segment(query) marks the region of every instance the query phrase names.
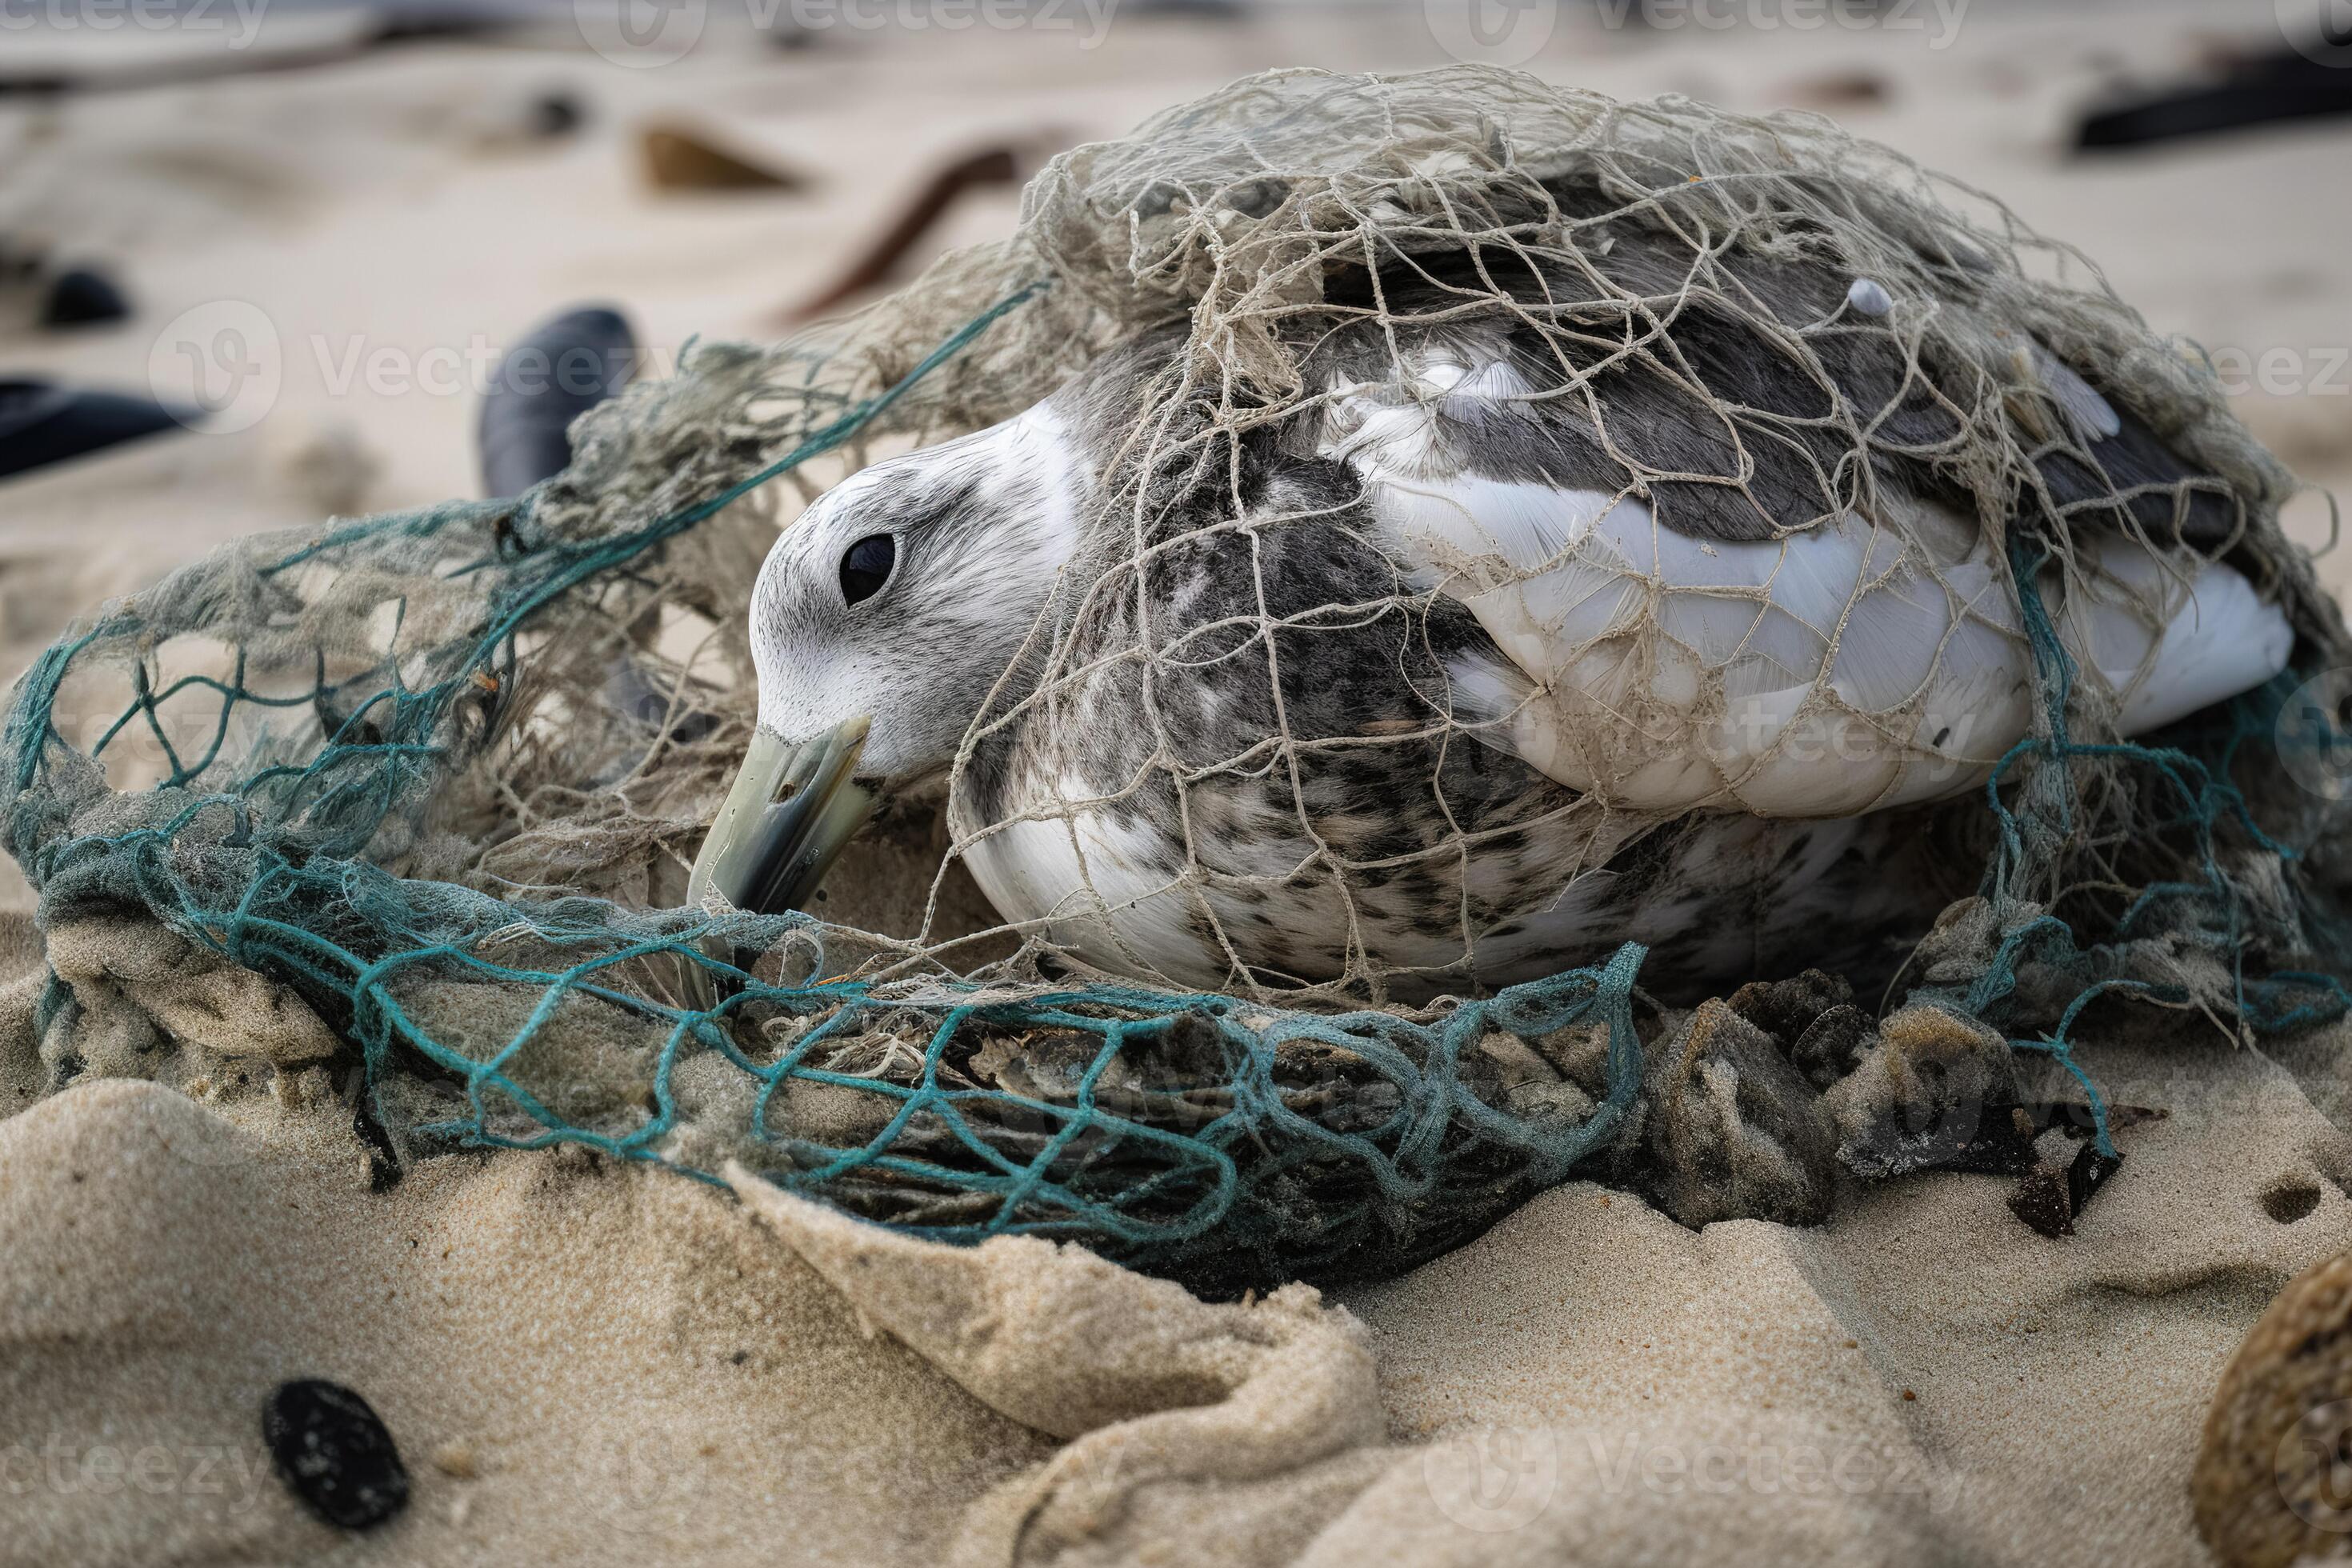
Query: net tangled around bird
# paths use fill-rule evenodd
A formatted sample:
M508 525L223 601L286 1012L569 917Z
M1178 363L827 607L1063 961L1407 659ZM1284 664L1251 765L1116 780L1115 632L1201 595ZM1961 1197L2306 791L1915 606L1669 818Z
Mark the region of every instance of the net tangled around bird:
M1706 507L1769 550L1889 510L1887 488L1945 499L1953 534L1897 540L1965 637L2017 649L2019 742L1971 752L1925 708L1933 660L1899 679L1840 666L1776 709L1767 638L1709 657L1663 581L1596 544L1563 561L1465 551L1450 567L1486 595L1567 572L1545 638L1572 736L1538 816L1590 869L1699 810L1776 810L1796 751L1863 737L1839 812L1920 798L1916 779L1957 777L1981 832L1957 902L1885 975L1967 1037L2068 1058L2083 1010L2118 991L2263 1031L2338 1015L2346 865L2323 829L2336 803L2294 758L2340 739L2302 682L2345 661L2343 626L2277 521L2292 481L2229 415L2209 371L2149 331L2074 252L2028 233L2000 205L1811 117L1747 118L1678 99L1633 105L1475 67L1397 79L1277 71L1157 116L1127 139L1063 153L1031 185L1013 236L957 255L864 314L764 350L709 343L580 424L571 468L520 500L457 503L239 542L79 624L19 684L5 731L5 841L40 891L45 930L157 921L205 961L255 973L364 1061L368 1113L394 1145L571 1143L714 1176L729 1161L873 1218L953 1239L1038 1231L1206 1284L1384 1273L1457 1242L1585 1161L1675 1156L1660 1063L1735 1047L1707 1010L1644 1053L1636 1003L1703 993L1618 930L1548 958L1558 973L1494 990L1479 955L1504 921L1465 885L1473 840L1531 824L1442 825L1410 844L1324 829L1284 884L1300 899L1370 911L1402 888L1446 910L1452 956L1400 965L1365 944L1176 985L1121 948L1121 915L1000 921L962 868L1012 822L972 786L992 735L1026 710L1083 716L1181 682L1210 637L1219 659L1308 657L1338 618L1425 637L1429 584L1344 607L1282 602L1207 632L1171 611L1154 569L1199 544L1187 500L1233 487L1255 433L1317 427L1328 441L1435 395L1361 346L1416 328L1501 321L1550 354L1538 396L1661 518ZM1055 595L1018 682L976 717L943 800L904 804L836 874L823 916L682 907L686 869L753 726L748 591L780 523L845 473L1012 416L1140 341L1162 353L1102 419L1126 432L1097 494L1117 557ZM2127 580L2075 542L2104 527L2178 568L2225 558L2285 607L2299 640L2287 676L2136 743L2119 738L2133 681L2083 664L2069 617L2155 625L2178 605L2179 570ZM1280 718L1233 754L1201 755L1162 721L1134 726L1135 787L1185 792L1291 768L1285 801L1306 822L1315 771L1365 745L1433 747L1519 717L1444 710L1412 733L1307 733ZM1832 994L1776 1036L1860 1166L1838 1087L1897 1046L1867 1017L1822 1055ZM59 967L39 1020L57 1082L96 1069L104 963ZM2198 478L2101 485L2083 447L2105 401L2153 431ZM1261 889L1202 842L1158 896L1214 935ZM1842 616L1806 634L1828 647L1888 579L1867 559ZM1763 624L1770 577L1712 590ZM1020 806L1083 836L1086 802ZM1820 1138L1780 1130L1766 1139L1795 1168ZM1789 973L1815 961L1798 931L1775 953ZM688 969L736 985L705 1011Z

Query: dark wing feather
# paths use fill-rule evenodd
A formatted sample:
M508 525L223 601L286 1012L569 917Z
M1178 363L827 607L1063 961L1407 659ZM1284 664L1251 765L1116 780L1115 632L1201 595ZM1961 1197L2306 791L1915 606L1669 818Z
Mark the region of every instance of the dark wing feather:
M1853 279L1837 268L1726 251L1711 258L1709 288L1686 291L1699 227L1633 212L1590 181L1564 180L1549 188L1579 230L1583 269L1498 245L1396 258L1378 271L1338 268L1326 282L1332 314L1301 319L1310 386L1328 378L1375 384L1396 376L1390 346L1450 340L1465 357L1504 358L1546 401L1449 400L1444 411L1451 455L1471 474L1645 497L1663 525L1686 536L1726 542L1766 540L1847 512L1934 499L1972 513L1977 504L1958 476L1967 430L1962 413L1992 395L1977 367L1914 363L1888 323L1842 309ZM2066 527L2135 525L2157 539L2218 550L2241 531L2243 505L2226 481L2194 468L2131 414L2117 408L2118 432L2034 447L2039 494L2012 503ZM1981 259L1960 256L1934 261L1962 289ZM1507 305L1480 309L1499 289L1540 312L1545 327ZM2099 366L2074 367L2096 391Z

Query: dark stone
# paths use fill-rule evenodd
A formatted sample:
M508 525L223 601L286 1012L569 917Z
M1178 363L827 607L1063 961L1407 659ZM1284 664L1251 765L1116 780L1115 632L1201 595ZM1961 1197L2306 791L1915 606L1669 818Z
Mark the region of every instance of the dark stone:
M1939 1118L1924 1129L1912 1129L1893 1119L1874 1122L1850 1147L1848 1163L1867 1174L1880 1176L1934 1171L2017 1176L2035 1169L2034 1142L2041 1130L2027 1108L1988 1104L1969 1116L1957 1113Z
M1751 982L1740 987L1729 999L1730 1009L1776 1038L1784 1049L1794 1045L1821 1016L1832 1009L1852 1004L1852 985L1843 978L1814 968L1792 978L1769 982Z
M2023 1178L2009 1205L2022 1221L2041 1234L2053 1239L2074 1234L2074 1220L2120 1165L2120 1157L2101 1153L2095 1140L2086 1139L2074 1146L2071 1160L2061 1150L2053 1155L2046 1141L2043 1158ZM2062 1143L2074 1137L2071 1131L2062 1126L2053 1131Z
M37 378L0 378L0 476L13 475L99 452L115 445L193 427L202 417L197 411L174 408L142 396L79 390Z
M1848 1164L1874 1177L1930 1170L2002 1175L2025 1175L2042 1169L2063 1175L2083 1162L2084 1154L2044 1138L2053 1131L2095 1153L2095 1124L2089 1104L2076 1101L2036 1101L2021 1104L1987 1104L1973 1117L1952 1116L1920 1132L1890 1121L1874 1123L1850 1145ZM2116 1104L2106 1110L2110 1132L2161 1118L2163 1111ZM2070 1213L2079 1211L2081 1201L2105 1178L2102 1173L2082 1184L2081 1193L2070 1195Z
M1857 1175L1874 1180L1935 1168L1984 1169L1996 1150L2021 1138L2025 1146L2016 1171L2031 1168L2031 1142L2038 1128L2029 1120L2021 1134L2007 1114L2017 1100L2014 1062L2011 1047L1998 1032L1936 1007L1914 1005L1890 1016L1877 1025L1877 1045L1851 1074L1829 1090L1843 1136L1838 1155Z
M2340 41L2323 33L2315 37L2294 39L2295 47L2236 61L2221 82L2202 79L2167 86L2152 94L2104 107L2084 117L2076 132L2076 148L2087 152L2210 135L2292 121L2352 114L2352 81L2345 79Z
M1834 1187L1836 1133L1818 1095L1790 1065L1770 1037L1720 1000L1702 1004L1673 1038L1651 1053L1645 1074L1646 1142L1654 1171L1644 1185L1653 1202L1677 1222L1694 1228L1725 1218L1754 1217L1797 1225L1818 1224L1827 1219Z
M578 98L570 92L558 89L543 93L534 100L531 112L531 129L539 137L551 139L570 134L584 124L586 117L584 109Z
M2074 1234L2072 1220L2074 1212L2064 1172L2046 1166L2034 1169L2025 1176L2009 1200L2009 1205L2021 1220L2042 1236L2054 1239Z
M2067 1174L2070 1202L2074 1213L2079 1215L2092 1197L2120 1167L2121 1156L2102 1154L2094 1142L2084 1142L2068 1168Z
M484 494L494 497L519 495L569 465L572 455L568 427L579 416L616 394L630 379L638 350L626 319L611 308L593 306L568 310L541 323L506 353L492 376L478 415L478 436Z
M64 328L111 323L128 319L131 312L127 298L118 285L105 274L93 268L74 268L59 273L52 279L38 319L44 328Z
M362 1397L344 1386L322 1380L304 1379L281 1384L266 1402L262 1419L263 1434L278 1477L318 1517L333 1526L356 1531L378 1526L395 1517L409 1502L410 1480L389 1431Z
M1875 1024L1869 1015L1850 1004L1839 1004L1819 1014L1794 1039L1788 1049L1790 1061L1817 1090L1823 1090L1855 1069L1876 1041Z
M360 1141L368 1165L370 1191L381 1195L397 1186L404 1173L396 1149L373 1106L372 1093L363 1088L357 1097L353 1130Z

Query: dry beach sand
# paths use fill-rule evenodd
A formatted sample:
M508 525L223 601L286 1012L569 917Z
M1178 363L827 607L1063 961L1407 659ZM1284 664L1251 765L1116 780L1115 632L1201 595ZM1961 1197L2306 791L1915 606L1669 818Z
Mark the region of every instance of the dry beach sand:
M2222 1365L2290 1278L2352 1245L2344 1037L2308 1038L2276 1061L2211 1034L2107 1039L2086 1060L2116 1100L2169 1112L2120 1136L2126 1164L2064 1240L2029 1231L1993 1179L1936 1174L1851 1192L1822 1228L1737 1221L1685 1231L1631 1195L1576 1183L1537 1198L1479 1240L1394 1282L1221 1305L1035 1240L955 1252L856 1226L747 1178L731 1193L573 1153L462 1154L422 1162L378 1193L311 1037L259 981L157 955L115 970L58 931L47 959L76 986L127 999L180 1044L148 1069L40 1097L32 1022L46 969L22 879L0 867L0 1563L576 1562L1310 1564L1706 1562L2200 1563L2189 1479ZM1118 132L1148 110L1271 63L1404 68L1441 58L1417 8L1349 18L1286 10L1226 28L1132 17L1090 51L1053 35L841 36L794 56L713 52L664 70L603 70L580 51L442 41L290 71L0 107L0 230L41 231L120 268L142 306L130 328L70 337L21 334L0 296L0 348L11 368L142 387L167 321L226 301L266 300L281 384L267 418L236 432L179 437L0 485L0 672L18 669L79 607L137 586L229 534L468 492L474 401L342 374L379 347L401 361L503 342L574 298L617 300L664 359L689 336L772 336L782 311L824 287L932 169L992 142L1034 145ZM2339 132L2313 126L2084 164L2057 150L2069 113L2112 84L2182 69L2221 37L2265 42L2269 5L2050 14L1986 4L1944 49L1902 33L1643 37L1564 26L1534 69L1622 96L1685 90L1751 110L1803 100L2002 196L2037 226L2084 245L2156 324L2215 347L2297 350L2309 374L2239 400L2245 418L2315 482L2352 479L2352 369L2326 367L2352 284ZM415 1489L404 1516L362 1537L318 1523L268 1472L257 1413L279 1381L311 1375L357 1388L399 1439ZM648 122L699 124L807 175L790 195L656 195L644 184L634 137ZM532 95L561 86L591 108L579 136L535 143L514 132ZM1001 232L1017 196L998 185L951 208L926 251Z

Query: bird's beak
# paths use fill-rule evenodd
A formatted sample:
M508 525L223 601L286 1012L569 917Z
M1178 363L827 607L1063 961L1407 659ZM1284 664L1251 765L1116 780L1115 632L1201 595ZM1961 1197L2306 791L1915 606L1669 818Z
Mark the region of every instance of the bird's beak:
M877 796L852 778L870 727L870 719L861 716L803 740L789 741L764 726L756 730L739 773L709 832L688 879L688 904L699 907L713 890L737 908L751 912L779 912L797 908L815 892L829 868L875 810ZM706 1006L716 1004L702 970L705 984L693 987Z

